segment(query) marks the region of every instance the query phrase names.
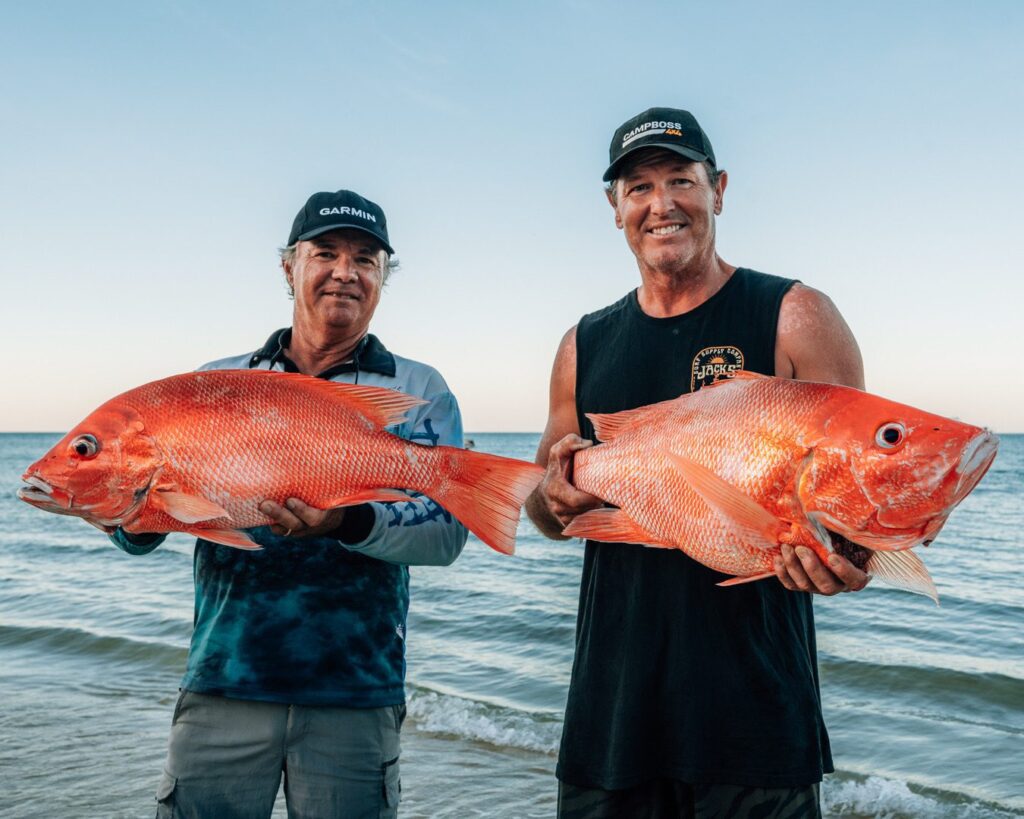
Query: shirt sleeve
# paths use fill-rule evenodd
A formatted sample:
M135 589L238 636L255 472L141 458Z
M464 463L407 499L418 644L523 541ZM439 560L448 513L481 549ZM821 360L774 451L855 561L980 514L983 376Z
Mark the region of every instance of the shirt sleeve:
M408 492L419 501L368 504L373 513L373 522L367 537L356 544L342 543L348 550L388 562L407 565L451 565L460 554L468 537L468 530L443 507L430 498L419 493ZM464 444L461 416L456 399L449 391L445 390L410 412L409 420L396 430L397 434L413 442L432 446L443 445L461 448Z
M113 544L130 555L145 555L155 550L166 538L166 534L131 534L118 527L109 537Z

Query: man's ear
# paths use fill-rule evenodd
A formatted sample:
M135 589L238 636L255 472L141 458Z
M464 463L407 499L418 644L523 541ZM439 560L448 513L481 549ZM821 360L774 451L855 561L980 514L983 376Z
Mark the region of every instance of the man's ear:
M728 173L723 169L719 174L718 180L716 186L714 206L714 211L715 215L720 215L723 208L724 194L728 181Z
M292 270L292 266L289 261L282 259L281 262L281 266L286 278L287 283L290 289L294 291L293 277Z
M618 211L616 198L612 188L605 189L606 197L615 212L615 223L617 228L621 230L623 227L622 221ZM613 186L617 185L617 181L612 183Z

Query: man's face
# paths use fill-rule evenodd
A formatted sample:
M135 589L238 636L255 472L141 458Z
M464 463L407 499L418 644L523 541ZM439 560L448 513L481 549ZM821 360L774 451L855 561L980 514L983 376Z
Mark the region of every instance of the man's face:
M626 240L642 269L670 274L698 268L715 258L715 216L720 213L727 177L723 171L716 185L711 186L703 163L692 162L669 151L652 149L639 153L637 159L626 166L615 183L616 197L608 196L615 210L616 225L625 232Z
M365 334L380 298L386 255L378 242L362 230L340 229L298 243L293 261L284 264L285 274L294 291L296 319L317 328L342 330L347 334Z

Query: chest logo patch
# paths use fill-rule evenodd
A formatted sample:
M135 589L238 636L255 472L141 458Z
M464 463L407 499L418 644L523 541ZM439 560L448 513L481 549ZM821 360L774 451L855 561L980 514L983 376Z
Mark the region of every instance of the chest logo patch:
M716 381L731 377L738 370L744 369L744 355L739 348L732 346L715 346L703 348L693 359L691 371L691 392L695 392L702 387L710 385Z

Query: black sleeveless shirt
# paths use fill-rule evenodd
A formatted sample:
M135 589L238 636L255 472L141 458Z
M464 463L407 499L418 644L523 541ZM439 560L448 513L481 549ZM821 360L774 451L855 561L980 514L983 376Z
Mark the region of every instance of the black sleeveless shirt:
M696 562L680 551L588 541L585 549L574 661L557 770L558 778L573 784L611 790L627 788L661 776L694 783L787 787L811 784L833 770L828 739L821 715L811 595L788 591L771 579L724 589L714 585L727 577ZM613 305L583 318L577 328L576 403L582 437L594 439L594 429L583 413L620 411L679 396L742 369L773 375L777 322L782 299L794 281L739 268L714 296L688 313L659 320L642 313L635 291Z

